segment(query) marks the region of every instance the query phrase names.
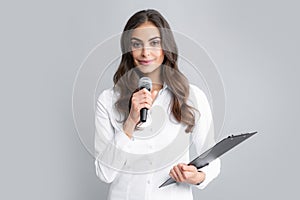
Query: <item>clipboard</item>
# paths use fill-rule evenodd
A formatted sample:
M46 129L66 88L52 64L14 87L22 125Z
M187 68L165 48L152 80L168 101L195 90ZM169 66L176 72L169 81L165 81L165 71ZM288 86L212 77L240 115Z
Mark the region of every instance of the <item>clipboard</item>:
M225 153L231 149L239 144L252 136L258 132L256 131L254 132L241 134L239 135L232 135L225 138L203 153L190 162L188 165L194 165L197 169L201 169L202 167L207 166L211 162ZM159 186L159 188L169 185L177 182L171 178L169 178L169 179Z

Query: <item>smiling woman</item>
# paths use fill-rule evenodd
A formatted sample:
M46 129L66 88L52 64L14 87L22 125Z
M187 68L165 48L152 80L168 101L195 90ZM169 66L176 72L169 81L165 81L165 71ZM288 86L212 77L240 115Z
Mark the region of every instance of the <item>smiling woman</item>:
M162 84L166 84L171 91L172 89L173 96L171 104L172 113L177 121L181 122L187 125L186 131L190 133L195 123L195 120L192 107L187 104L187 100L189 95L189 84L187 78L180 72L177 64L178 52L177 46L171 29L168 23L160 13L155 10L148 10L135 13L128 21L123 31L121 38L121 43L122 57L121 62L114 76L115 89L119 90L120 96L115 105L119 112L123 113L125 115L124 122L129 114L128 103L136 88L138 80L141 76L150 76L155 88L162 88ZM149 48L148 44L149 40L156 37L160 37L160 44L158 48ZM136 55L132 46L133 39L140 42L136 45L141 51L137 51ZM149 53L148 57L151 57L150 52L152 52L155 62L145 58L142 54ZM149 102L141 102L145 107L149 108ZM150 95L148 93L148 98L155 98L155 93ZM143 61L150 63L150 66L144 65ZM146 74L143 74L143 70ZM163 60L161 64L161 59Z
M160 72L160 67L163 62L164 58L164 54L161 45L161 39L159 30L153 23L148 21L142 24L137 28L133 30L131 41L132 51L132 56L134 61L134 65L143 73L147 76L151 78L154 83L160 84L162 82L159 80L155 80L161 76L159 76Z
M103 181L111 184L108 199L114 200L123 199L133 200L152 199L179 199L189 200L193 199L191 187L193 186L202 189L220 173L220 160L217 159L199 170L194 166L185 164L189 162L189 141L193 141L197 153L205 152L204 145L211 138L209 134L213 128L212 116L209 104L205 95L198 87L189 84L188 80L179 70L177 63L178 56L176 43L169 25L162 15L155 10L144 10L134 14L128 21L123 31L121 39L122 58L119 66L114 76L114 87L103 91L98 98L95 119L96 126L95 143L95 161L97 176ZM150 78L153 86L151 90L137 88L139 80L143 77ZM148 109L148 119L152 119L143 124L140 120L140 112L142 108ZM162 188L158 187L170 176L179 183Z

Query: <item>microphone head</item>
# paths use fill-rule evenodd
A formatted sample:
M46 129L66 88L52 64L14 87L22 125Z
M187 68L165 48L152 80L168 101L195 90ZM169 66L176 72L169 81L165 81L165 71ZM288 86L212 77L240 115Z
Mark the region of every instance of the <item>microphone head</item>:
M145 88L150 91L151 91L152 87L152 80L148 77L143 77L139 79L138 88L141 89Z

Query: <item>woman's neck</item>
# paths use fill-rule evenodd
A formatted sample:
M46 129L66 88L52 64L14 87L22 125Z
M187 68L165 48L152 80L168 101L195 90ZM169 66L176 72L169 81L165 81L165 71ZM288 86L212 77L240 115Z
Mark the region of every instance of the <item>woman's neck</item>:
M163 87L163 85L162 84L152 83L152 89L150 90L157 90L158 91L162 89Z
M144 75L150 78L152 82L152 88L160 88L161 90L163 83L161 79L161 72L160 67L150 73Z

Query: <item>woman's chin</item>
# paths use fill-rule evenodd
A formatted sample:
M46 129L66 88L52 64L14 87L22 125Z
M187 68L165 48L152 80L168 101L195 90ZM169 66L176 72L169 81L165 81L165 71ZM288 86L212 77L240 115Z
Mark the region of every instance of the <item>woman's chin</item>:
M139 71L146 75L149 74L150 74L158 70L159 67L153 66L149 66L142 65L138 66Z
M153 70L151 67L147 66L139 66L138 68L140 71L141 72L144 74L148 74L154 71Z

